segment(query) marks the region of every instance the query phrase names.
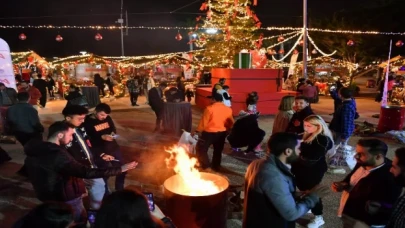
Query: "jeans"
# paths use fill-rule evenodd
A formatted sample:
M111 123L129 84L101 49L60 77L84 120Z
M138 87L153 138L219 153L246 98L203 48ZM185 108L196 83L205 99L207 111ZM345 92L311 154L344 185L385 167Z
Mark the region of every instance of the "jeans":
M121 167L123 164L123 159L121 151L118 149L113 152L108 152L108 154L113 155L115 159L119 161L120 162L115 161L107 162L101 159L97 161L96 159L96 163L98 168L107 168L112 166L113 167ZM120 174L115 177L115 191L122 190L124 189L125 178L127 173L128 172L125 172ZM108 181L109 177L104 177L105 187L105 194L109 194L110 192L108 186Z
M83 179L87 189L89 196L90 205L90 209L94 210L98 210L100 208L105 192L105 183L103 179L101 178L97 178L95 179Z
M72 200L64 202L71 206L75 223L82 226L86 224L87 220L87 214L83 204L82 197L79 197Z
M204 169L209 167L209 163L208 150L211 144L212 145L214 149L213 154L211 168L217 171L220 167L222 157L222 153L224 146L226 136L227 132L207 132L203 131L200 139L197 144L196 149L196 154L200 163L200 167Z

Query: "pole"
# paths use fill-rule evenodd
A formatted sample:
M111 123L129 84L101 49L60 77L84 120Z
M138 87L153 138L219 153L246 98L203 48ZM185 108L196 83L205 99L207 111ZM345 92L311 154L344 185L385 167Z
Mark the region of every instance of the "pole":
M193 51L193 45L192 38L193 40L192 34L189 34L189 47L190 51Z
M125 56L124 51L124 39L123 24L123 0L121 0L121 12L119 22L121 25L121 56Z
M308 42L307 33L307 0L303 0L303 71L302 69L303 78L307 79L307 61L308 57L307 48L307 40Z

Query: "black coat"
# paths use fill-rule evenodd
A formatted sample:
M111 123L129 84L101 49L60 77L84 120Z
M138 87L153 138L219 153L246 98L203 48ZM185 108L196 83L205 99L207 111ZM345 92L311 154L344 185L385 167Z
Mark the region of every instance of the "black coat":
M320 134L310 143L302 142L300 146L300 152L301 150L300 158L297 162L293 163L291 168L291 172L295 175L297 187L302 191L309 190L321 183L323 177L327 170L326 155L327 151L333 147L333 141L328 137Z
M368 214L365 209L367 201L377 201L389 207L395 203L402 190L396 183L393 176L390 172L392 161L386 158L385 164L376 170L371 172L368 176L361 179L352 189L344 208L343 213L353 218L364 222L369 225L380 225L387 224L391 214L392 208L373 215ZM360 166L356 165L352 172L343 181L349 184L351 176L352 176Z
M286 132L300 134L304 132L304 128L303 123L304 119L309 116L314 114L310 106L307 106L307 107L300 111L294 113L290 121L286 130ZM299 126L295 126L294 123L297 119L300 123L300 125Z
M232 130L227 139L230 143L232 147L241 147L246 146L246 145L250 140L252 138L263 137L262 132L264 131L260 129L258 123L257 119L257 115L248 115L248 116L240 118L234 124L232 128ZM241 146L239 145L244 144Z
M46 95L47 92L48 82L42 79L35 79L33 83L33 86L37 88L40 92L42 95L42 96Z
M89 152L90 157L88 157L85 151L85 148L82 147L77 137L81 137L85 143L86 144L90 144L90 139L85 130L84 125L78 128L77 128L80 135L74 134L73 135L73 140L69 144L65 146L70 155L78 162L83 165L87 167L91 167L93 163L94 166L95 164L95 157L99 157L99 154L94 151L87 145L86 146Z
M81 196L86 192L84 183L82 178L86 178L91 179L117 175L121 173L121 167L102 169L95 169L89 168L80 164L68 153L64 147L50 142L32 141L25 145L26 158L25 163L30 181L33 186L38 199L42 201L55 201L64 202L72 200Z
M162 100L163 92L159 87L155 87L151 89L150 89L148 93L149 104L154 112L159 112L163 110L164 101Z

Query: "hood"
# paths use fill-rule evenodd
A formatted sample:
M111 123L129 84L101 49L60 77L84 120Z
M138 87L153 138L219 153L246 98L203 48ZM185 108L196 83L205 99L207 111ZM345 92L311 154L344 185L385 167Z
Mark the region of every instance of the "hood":
M46 156L50 154L57 153L55 152L62 150L60 149L64 148L56 144L44 141L34 140L30 140L24 147L24 152L25 152L27 156L31 156L35 157Z

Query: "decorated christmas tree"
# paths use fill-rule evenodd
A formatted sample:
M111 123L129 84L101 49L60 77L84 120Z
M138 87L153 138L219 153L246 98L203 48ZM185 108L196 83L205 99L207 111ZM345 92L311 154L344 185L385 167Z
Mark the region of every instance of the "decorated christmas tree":
M255 47L260 48L262 41L262 36L256 31L260 28L261 23L252 8L257 5L257 0L209 0L203 3L200 10L206 12L206 17L197 17L196 33L199 35L195 42L198 47L204 48L204 54L203 63L207 65L216 66L226 66L231 65L235 55L245 49L249 50Z

